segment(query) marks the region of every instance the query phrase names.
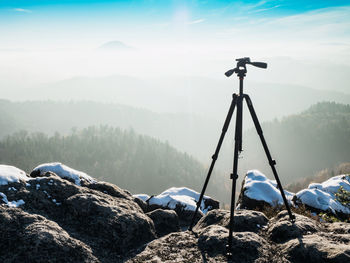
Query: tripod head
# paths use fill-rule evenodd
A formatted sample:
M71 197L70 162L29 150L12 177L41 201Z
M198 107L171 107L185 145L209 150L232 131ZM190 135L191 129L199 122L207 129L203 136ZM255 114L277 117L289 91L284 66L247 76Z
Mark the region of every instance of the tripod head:
M236 58L237 64L236 68L228 70L225 74L228 78L229 77L234 73L238 73L236 74L240 77L244 77L247 72L246 65L248 64L252 65L256 67L263 68L267 68L267 63L261 62L251 62L249 57L246 57L237 59Z

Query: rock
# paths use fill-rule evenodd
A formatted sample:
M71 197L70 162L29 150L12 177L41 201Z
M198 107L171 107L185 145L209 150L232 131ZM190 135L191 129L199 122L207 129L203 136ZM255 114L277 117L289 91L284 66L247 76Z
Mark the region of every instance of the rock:
M5 166L2 171L8 171L0 175L2 184L0 184L0 262L132 262L228 262L226 256L226 246L228 239L230 211L216 209L206 212L214 207L203 202L198 217L203 216L192 231L179 232L179 214L183 217L182 221L188 224L194 211L196 198L190 195L198 194L187 188L173 189L157 199L166 209L156 209L144 214L152 204L148 206L145 202L132 196L129 192L109 183L88 180L80 176L73 180L67 175L60 177L50 171L41 176L33 178L26 177L25 172ZM232 262L253 262L257 263L268 262L348 262L350 255L350 223L322 223L295 213L296 219L295 223L290 222L287 211L282 211L269 221L262 212L240 209L235 211L234 231L232 237ZM183 193L192 193L187 196Z
M158 237L160 237L170 233L180 231L179 219L175 211L169 210L157 209L146 214L153 220L153 221L156 231Z
M21 200L24 202L18 207L29 214L44 216L47 220L56 222L65 231L71 236L89 246L94 251L94 255L101 261L118 261L122 257L130 250L149 242L156 237L153 221L148 217L144 213L138 204L134 202L131 194L115 186L104 182L84 184L82 180L80 186L69 180L61 178L51 172L49 177L40 177L34 178L21 182L16 182L5 185L0 185L1 198L3 201L3 195L8 199L9 203ZM7 241L1 238L0 243Z
M233 232L232 241L232 248L233 262L255 262L256 260L260 260L267 259L269 252L269 247L267 242L262 238L256 234L251 232ZM226 247L228 239L228 229L221 226L215 225L210 226L206 227L199 237L198 241L198 245L202 252L210 257L214 257L217 255L225 255L226 251Z
M296 238L298 239L293 239L279 246L281 253L285 255L285 258L292 262L298 263L307 262L314 263L325 262L342 263L346 262L350 262L350 245L348 244L335 243L331 241L324 237L321 237L315 234Z
M295 214L296 219L294 223L290 221L287 211L281 211L276 217L271 220L270 225L268 229L268 235L272 241L279 243L287 241L294 238L300 238L304 235L309 235L314 233L320 231L320 227L316 223L316 221L307 217L301 215Z
M284 203L279 189L276 182L267 178L266 176L257 170L252 170L247 172L243 181L240 193L237 204L240 209L258 209L260 210L267 206L274 207L284 205ZM291 201L294 195L295 194L284 190L285 195L289 203L292 204Z
M224 255L217 255L214 257L207 257L198 247L198 238L190 232L186 231L187 232L178 232L169 234L161 238L155 240L149 243L139 254L135 255L131 255L127 263L159 262L164 262L168 263L177 262L189 262L193 263L208 262L225 262L226 258Z
M312 210L317 211L323 211L332 213L338 217L349 218L350 212L350 207L346 203L347 198L345 193L350 193L350 175L337 175L321 183L311 183L306 190L304 189L295 194L295 202L298 204L302 203L303 204ZM344 199L342 203L342 198L336 198L341 192L343 189L343 193L339 196L343 196Z
M98 196L90 194L77 194L67 199L65 203L72 217L79 222L78 229L92 238L98 236L105 246L109 247L118 253L122 254L133 248L135 248L155 238L155 234L153 222L145 215L137 210L140 209L136 203L130 201L119 197L118 200L113 199L107 196Z
M249 210L236 210L234 220L234 231L244 232L246 231L258 233L262 228L266 227L268 220L265 215L261 212ZM225 227L229 230L230 212L231 211L216 209L211 211L210 211L198 222L194 228L194 230L200 232L206 227L214 224L219 225Z
M84 172L76 170L58 162L54 162L52 163L48 163L42 164L34 168L32 172L30 174L31 177L43 176L48 172L54 173L60 177L68 180L71 181L77 185L82 185L80 184L84 182L87 183L92 183L97 181L95 179Z
M117 186L107 182L98 181L100 182L90 183L86 184L86 187L91 189L99 191L114 197L122 198L135 201L131 194L127 191L122 189Z
M226 252L226 248L228 237L228 230L225 228L221 226L217 225L212 225L207 227L206 227L202 233L200 235L198 241L198 247L203 251L211 256L216 256L214 255L220 254L224 255Z
M327 232L331 233L344 234L350 234L350 224L348 223L340 222L337 222L333 223L326 223L325 226L326 230L327 228Z
M0 262L7 262L32 262L101 262L94 256L90 247L82 242L72 237L56 223L38 215L31 215L18 208L6 208L0 205L0 252L1 250Z
M169 189L156 196L152 196L147 200L148 206L149 204L148 210L151 211L160 208L173 210L177 213L180 220L180 226L189 226L192 220L199 198L200 194L193 190L185 187L173 187ZM196 222L206 213L211 210L219 208L219 202L207 196L204 196L196 217L195 222Z
M141 199L140 199L136 197L135 198L134 196L133 201L138 204L143 211L145 213L149 212L148 205L146 202Z

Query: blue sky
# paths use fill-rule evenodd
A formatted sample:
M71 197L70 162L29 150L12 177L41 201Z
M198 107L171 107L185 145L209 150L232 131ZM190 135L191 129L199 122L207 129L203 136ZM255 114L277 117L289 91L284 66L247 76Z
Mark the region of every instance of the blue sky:
M128 74L125 64L129 63L130 72L134 71L134 64L144 65L149 71L151 63L156 75L161 70L168 73L180 69L187 73L193 70L193 74L202 74L204 67L209 72L216 71L221 74L223 63L234 57L249 56L265 59L276 57L284 57L307 60L321 66L319 59L325 59L350 64L350 4L348 0L304 1L299 0L221 1L204 0L174 1L155 0L141 1L56 1L0 0L0 69L8 69L10 64L15 73L21 64L23 74L31 75L45 71L47 76L60 74L65 70L67 76L86 73L93 74L100 70L101 74L112 74L118 66L121 72ZM86 52L92 52L105 43L115 39L135 48L133 54L124 54L124 58L109 58L93 53L90 61L86 62ZM172 60L172 68L165 69L164 64ZM32 53L24 54L24 50ZM61 53L53 54L57 50ZM54 65L61 65L59 69ZM51 64L48 68L48 59Z
M30 47L61 48L93 48L111 40L118 40L132 46L145 46L158 45L163 47L170 46L175 43L188 47L193 46L206 48L227 49L234 44L236 48L245 47L248 51L250 44L259 42L259 46L272 47L270 52L279 50L281 55L290 49L297 54L302 49L307 50L313 47L319 48L323 45L333 43L333 45L348 45L350 37L350 1L336 0L313 1L287 0L233 1L191 0L187 1L177 0L172 1L156 0L132 1L96 1L70 0L56 1L0 0L0 48L26 48Z
M24 1L6 1L0 1L0 6L2 17L11 16L11 11L24 12L34 12L38 11L41 15L48 13L53 14L57 13L63 15L62 10L80 15L87 12L94 13L98 13L102 16L106 15L110 15L114 12L121 13L126 16L136 14L146 14L151 11L154 15L155 19L160 16L166 16L175 9L184 6L192 11L195 15L211 15L217 12L223 17L235 15L240 15L244 12L253 15L274 16L296 14L317 9L349 5L349 1L339 0L314 1L312 0L305 1L297 0L293 1L287 0L246 1L165 1L159 0L137 1L96 1L92 0L88 1L72 1L68 0L58 1Z

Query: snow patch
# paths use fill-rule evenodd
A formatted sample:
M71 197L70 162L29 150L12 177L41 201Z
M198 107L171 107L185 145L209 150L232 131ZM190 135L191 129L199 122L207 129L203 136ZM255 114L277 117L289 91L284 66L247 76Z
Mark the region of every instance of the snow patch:
M304 204L317 209L324 211L330 210L332 213L341 212L346 214L350 214L350 209L342 204L337 200L335 195L338 191L341 186L345 191L350 191L350 175L339 175L331 178L322 183L314 183L310 184L308 188L300 191L295 196Z
M13 166L5 165L0 165L0 185L7 185L7 184L21 181L25 181L29 179L24 171L21 170Z
M67 179L73 179L76 185L81 185L81 181L86 181L92 183L96 182L96 180L87 174L81 171L76 170L56 161L55 163L48 163L42 164L34 168L33 171L39 171L41 176L42 175L43 175L47 172L52 172L58 175L59 177Z
M0 196L5 203L8 204L8 200L6 195L4 193L0 192Z
M177 187L173 187L148 200L150 205L155 204L163 207L167 207L171 209L175 209L177 205L182 206L184 210L195 211L196 207L196 204L199 199L200 195L199 193L195 191L185 187L175 188ZM205 199L211 199L207 196L204 196L199 209L202 213L206 214L209 208L206 208L204 202Z
M257 170L249 170L246 175L243 187L245 195L251 199L262 201L266 202L273 206L277 205L283 205L284 203L280 191L277 186L277 181L268 179L264 174ZM294 195L294 193L284 190L285 195L289 203L291 204L291 201Z
M26 203L21 199L17 201L8 201L7 197L4 193L0 192L0 196L5 204L9 207L18 207L24 204Z
M8 202L8 206L14 208L16 208L20 206L25 204L25 202L21 199L17 201L14 201Z

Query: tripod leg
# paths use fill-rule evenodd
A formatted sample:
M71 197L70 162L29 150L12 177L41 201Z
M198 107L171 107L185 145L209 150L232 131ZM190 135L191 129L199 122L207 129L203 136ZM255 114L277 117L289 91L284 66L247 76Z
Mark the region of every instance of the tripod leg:
M197 213L202 201L205 192L211 175L213 169L219 153L225 135L230 123L234 110L236 104L237 96L238 95L234 94L232 96L232 101L226 118L223 126L221 135L214 154L212 157L212 161L209 170L197 204L196 209L191 222L189 229L191 231L193 227Z
M276 162L277 161L273 160L270 153L264 137L262 129L259 122L253 106L250 97L246 94L245 93L244 98L245 98L252 118L256 129L258 134L260 138L267 157L275 178L282 197L287 210L289 215L290 220L293 221L295 218L290 209L290 207L286 198L280 181L277 172L275 168Z
M232 239L234 223L234 216L235 202L236 182L238 178L238 173L237 175L238 167L238 163L239 153L241 152L242 138L242 111L243 97L239 95L237 102L237 115L236 119L235 140L234 156L233 165L233 172L231 175L232 182L231 201L230 215L229 232L227 251L227 253L228 259L232 259Z

